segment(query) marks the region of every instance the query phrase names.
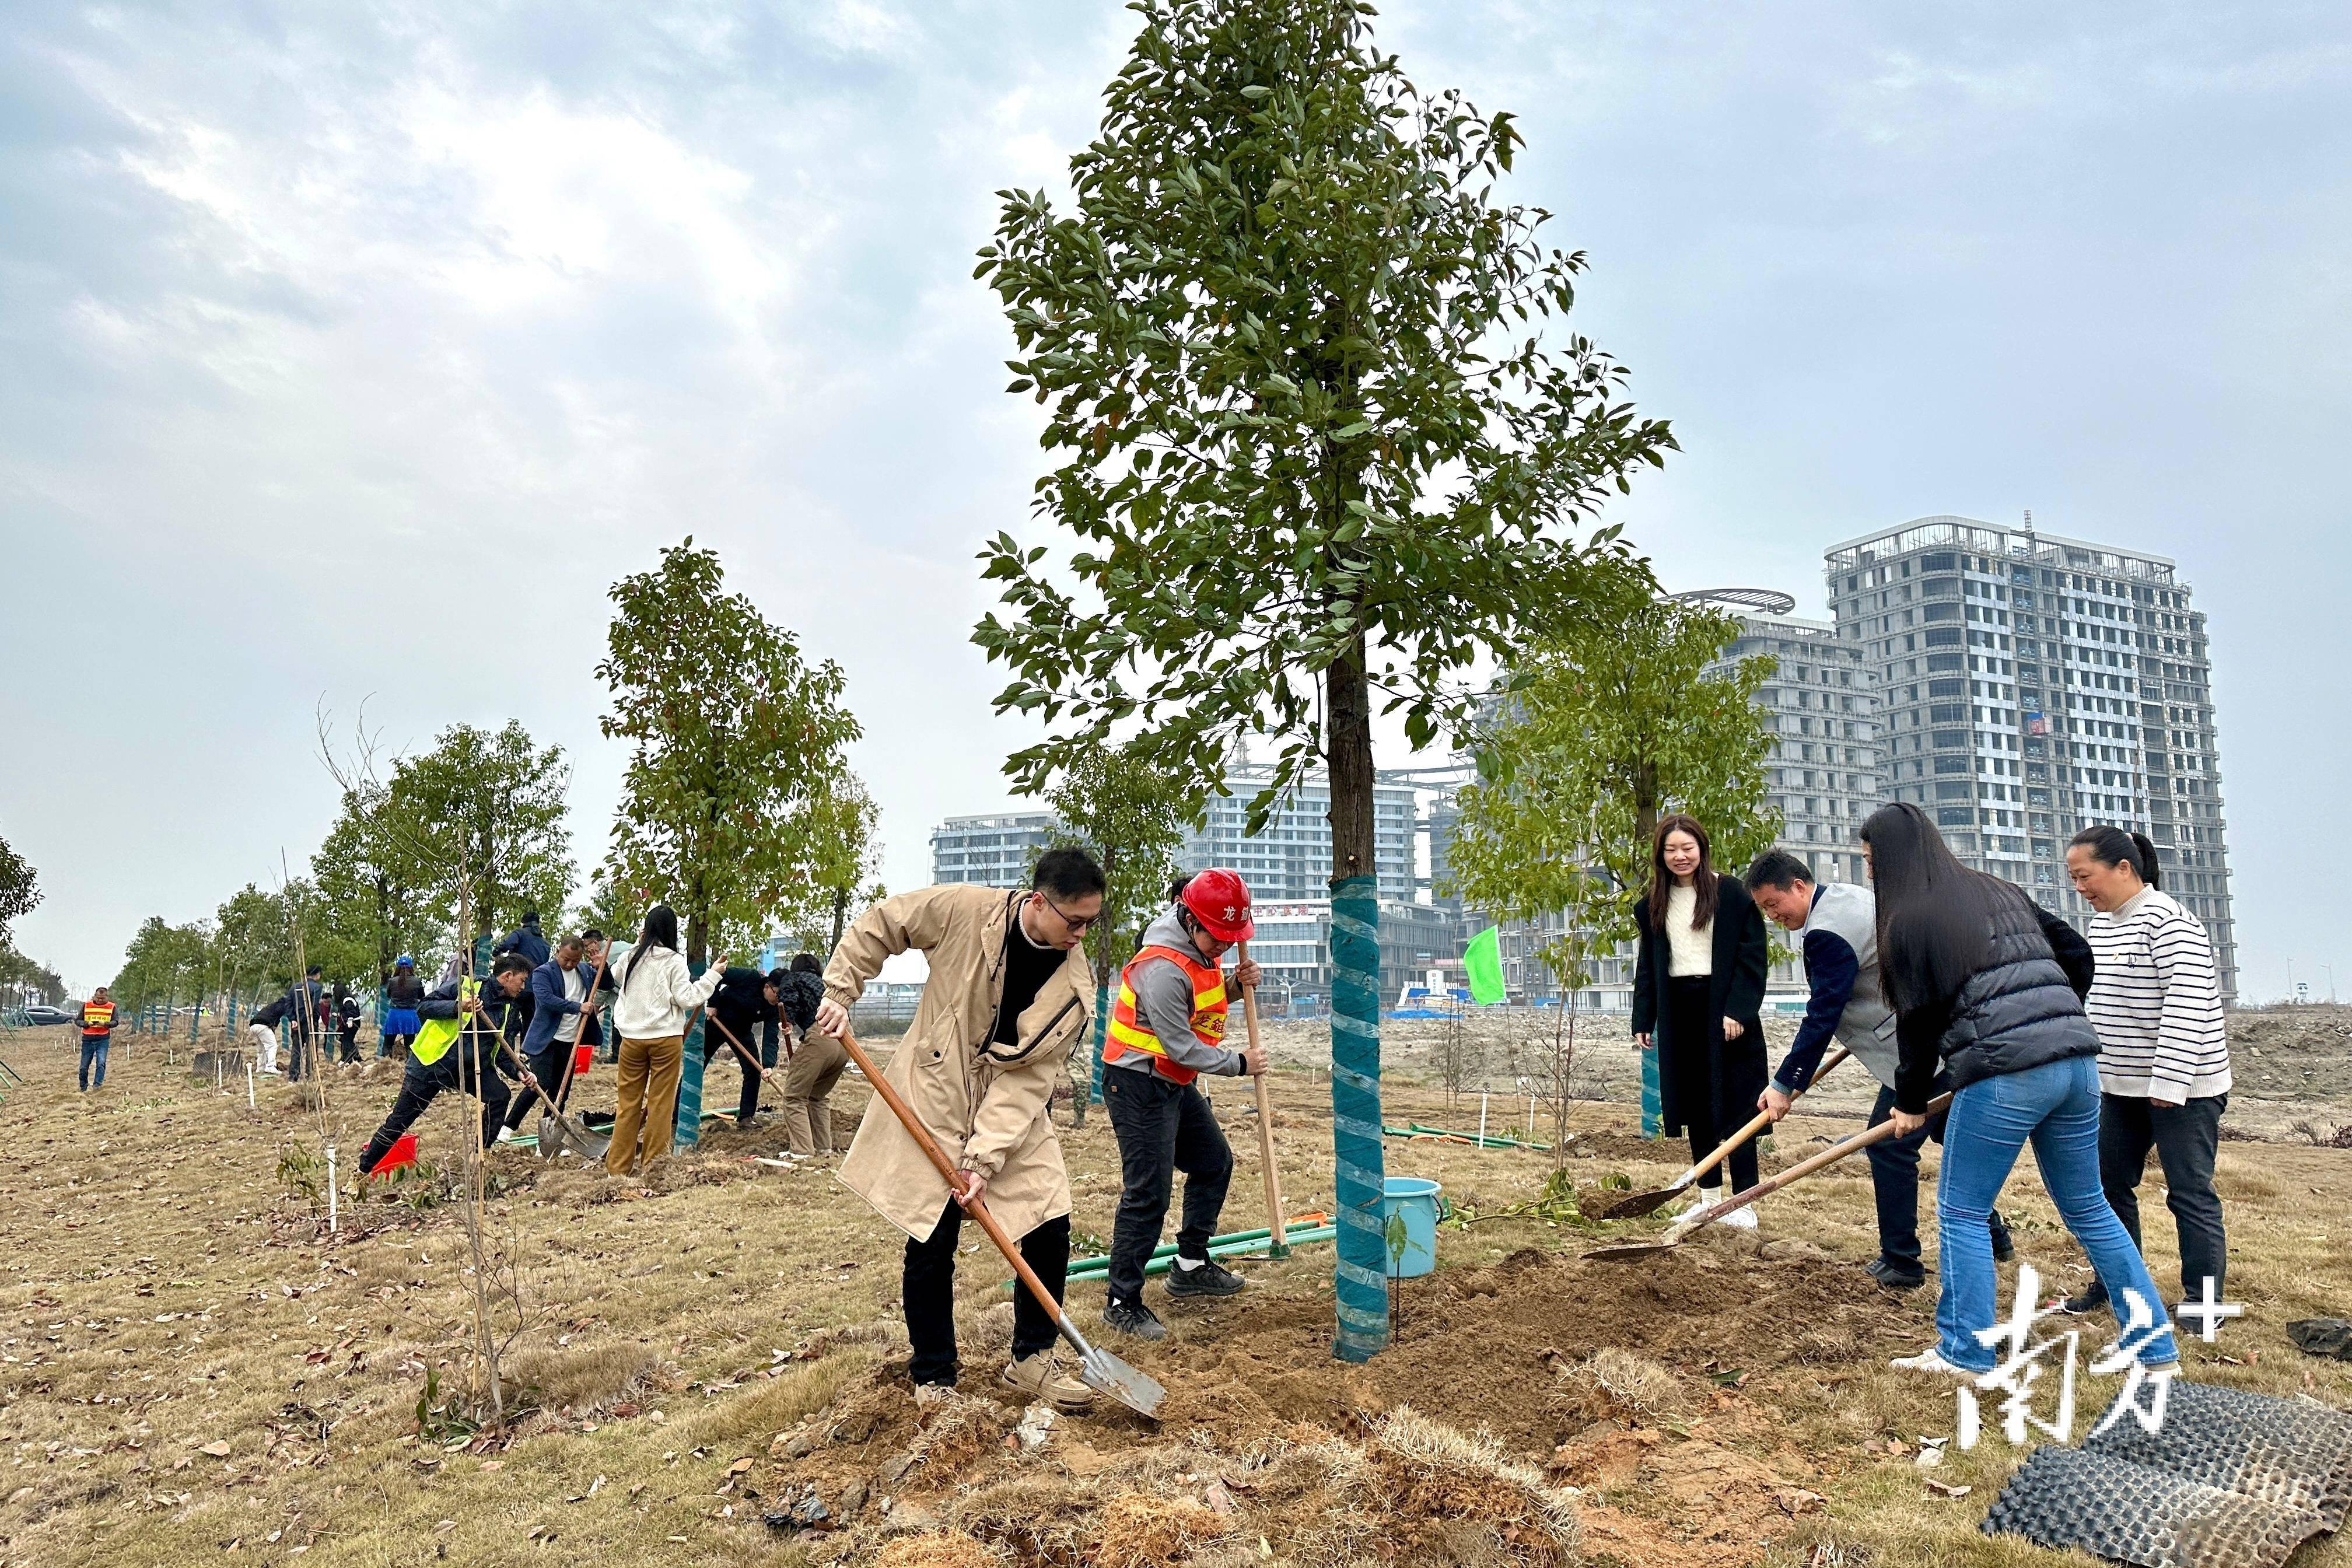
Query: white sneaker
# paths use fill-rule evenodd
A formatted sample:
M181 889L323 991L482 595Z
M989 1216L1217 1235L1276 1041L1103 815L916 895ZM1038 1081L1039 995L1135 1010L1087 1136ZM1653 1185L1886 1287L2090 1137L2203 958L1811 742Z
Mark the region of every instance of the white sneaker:
M501 1127L496 1140L498 1143L504 1144L518 1142L525 1135L517 1128Z
M1980 1374L1949 1363L1942 1357L1938 1349L1932 1346L1917 1355L1893 1359L1889 1364L1895 1370L1929 1373L1966 1380L1972 1380Z
M257 1076L281 1076L278 1069L273 1067L265 1067L257 1069Z
M1759 1227L1759 1222L1753 1205L1737 1209L1722 1216L1717 1223L1729 1227L1755 1232Z

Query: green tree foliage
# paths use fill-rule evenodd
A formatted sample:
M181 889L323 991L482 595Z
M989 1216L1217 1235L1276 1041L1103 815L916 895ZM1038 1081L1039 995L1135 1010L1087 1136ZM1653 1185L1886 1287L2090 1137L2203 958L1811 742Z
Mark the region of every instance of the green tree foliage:
M0 947L7 944L14 921L35 908L40 900L37 873L4 839L0 839Z
M430 892L436 869L414 852L420 839L415 821L403 819L413 793L366 781L344 791L339 816L311 859L310 868L321 906L319 934L305 944L311 961L322 963L331 977L373 985L386 975L400 952L435 944L447 925L435 917Z
M776 926L832 910L834 889L856 884L870 854L873 809L844 763L842 750L861 734L856 720L840 704L845 680L837 664L804 660L793 632L770 623L746 595L727 594L717 552L695 549L690 537L663 553L656 570L623 578L610 592L616 607L599 671L615 698L602 731L633 745L608 862L616 887L634 891L642 902L667 900L682 917L689 961L706 961L714 939L740 956Z
M1774 841L1781 822L1768 804L1763 766L1771 744L1753 696L1776 665L1763 655L1707 673L1741 626L1733 615L1644 595L1633 596L1538 643L1517 663L1478 758L1481 780L1460 792L1458 830L1448 850L1451 887L1470 907L1502 921L1564 913L1568 931L1539 955L1564 985L1586 984L1591 962L1634 936L1633 902L1648 883L1652 836L1662 813L1685 811L1707 826L1717 867L1734 874Z
M1319 758L1329 766L1337 877L1372 869L1372 690L1419 746L1467 715L1454 673L1487 649L1514 650L1525 625L1560 618L1620 557L1612 528L1592 528L1600 500L1674 445L1667 427L1622 403L1621 369L1580 335L1548 348L1540 323L1569 310L1582 258L1540 244L1541 211L1489 201L1521 140L1508 114L1483 116L1452 91L1425 95L1371 45L1367 7L1343 0L1144 0L1142 32L1111 85L1098 137L1070 162L1076 213L1058 214L1043 192L1011 191L977 272L1000 293L1021 352L1011 386L1049 408L1043 443L1061 462L1037 483L1037 510L1080 542L1064 562L1001 533L982 556L1010 615L983 618L974 639L1013 673L996 706L1073 723L1008 761L1008 773L1031 790L1129 722L1151 731L1154 754L1212 786L1238 736L1277 736L1276 777L1255 803L1254 826Z
M562 910L576 876L565 812L570 771L560 747L539 748L520 723L510 721L495 732L459 723L443 731L431 751L395 762L381 821L387 841L381 847L408 896L421 901L431 926L455 931L461 905L467 911L465 937L501 934L519 921L526 907L550 913Z
M1102 866L1108 887L1102 918L1088 943L1098 985L1104 985L1132 953L1136 931L1166 905L1166 891L1177 874L1177 857L1185 825L1195 817L1202 804L1197 787L1179 773L1160 766L1147 751L1133 744L1083 752L1065 767L1045 798L1057 818L1055 842L1087 848Z
M213 929L208 921L170 926L159 916L151 916L141 925L126 952L124 964L109 986L113 998L125 1007L135 1008L154 1003L169 1005L198 999L209 991L214 972Z
M45 1003L55 1005L66 1001L66 988L61 976L50 967L28 957L5 941L0 941L0 1005L13 1005L19 1003Z

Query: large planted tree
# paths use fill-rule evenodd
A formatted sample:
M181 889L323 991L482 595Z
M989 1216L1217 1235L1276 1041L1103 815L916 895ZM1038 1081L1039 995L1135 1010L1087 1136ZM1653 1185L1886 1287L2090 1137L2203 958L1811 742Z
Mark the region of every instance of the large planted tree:
M434 923L468 939L501 933L519 921L523 910L560 910L575 878L565 809L570 771L560 746L538 747L520 723L510 721L495 731L458 723L441 732L430 752L396 760L378 827L389 868L423 902Z
M1007 768L1028 791L1120 731L1139 731L1160 763L1210 788L1243 736L1275 737L1276 773L1252 807L1258 822L1318 764L1328 769L1334 847L1334 1100L1340 1211L1337 1354L1361 1360L1387 1342L1380 1114L1372 727L1375 708L1397 712L1416 748L1465 719L1458 673L1483 655L1515 652L1525 626L1559 621L1620 552L1597 507L1673 444L1665 425L1634 416L1612 361L1579 335L1547 345L1540 328L1570 309L1580 258L1540 243L1541 211L1491 201L1520 141L1508 115L1481 115L1453 91L1423 95L1370 40L1369 7L1345 0L1141 0L1141 31L1107 97L1099 135L1069 164L1076 210L1060 213L1043 192L1006 192L999 228L978 269L1001 296L1019 347L1013 384L1048 410L1043 442L1060 460L1037 484L1037 511L1076 541L1066 557L1002 533L982 555L1006 611L981 622L974 637L1013 673L997 703L1055 724L1055 738L1014 754Z
M610 592L616 607L599 671L615 698L602 731L633 745L608 863L614 886L669 902L681 917L689 962L706 963L715 936L740 956L782 921L804 921L818 906L830 914L836 888L854 892L866 869L874 813L842 757L861 729L841 702L845 680L837 664L805 660L792 631L770 623L746 595L726 593L719 556L688 540L664 552L656 569L623 578Z
M415 837L413 825L399 819L405 800L388 787L369 782L345 789L340 815L311 859L311 871L320 901L321 931L307 947L311 961L323 963L331 978L379 984L389 975L397 954L424 945L436 931L427 890L433 879L430 868L419 864L408 847Z
M1723 664L1724 648L1741 633L1738 617L1717 610L1638 594L1539 641L1520 657L1505 683L1477 755L1481 779L1459 794L1459 819L1447 853L1453 888L1471 908L1501 922L1561 915L1565 930L1538 954L1565 987L1589 982L1591 963L1633 939L1633 902L1648 884L1653 834L1663 813L1687 812L1708 828L1716 866L1735 875L1778 836L1781 821L1769 804L1763 767L1772 742L1754 695L1775 666L1769 655Z

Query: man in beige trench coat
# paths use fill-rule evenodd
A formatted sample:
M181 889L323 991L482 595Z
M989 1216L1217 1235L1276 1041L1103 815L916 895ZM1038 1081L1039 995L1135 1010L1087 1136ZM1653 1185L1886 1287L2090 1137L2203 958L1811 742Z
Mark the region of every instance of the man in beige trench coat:
M1074 1043L1090 1037L1094 988L1081 940L1101 914L1107 883L1097 864L1081 849L1060 848L1040 857L1029 892L942 884L890 899L868 910L848 929L827 967L815 1032L837 1037L847 1027L847 1009L891 955L917 948L927 954L930 970L919 1011L885 1072L961 1173L953 1194L878 1094L871 1098L839 1177L908 1236L902 1285L917 1405L935 1405L958 1378L951 1289L963 1206L982 1197L1058 1300L1068 1264L1072 1195L1049 1106ZM1024 1291L1015 1292L1013 1355L1001 1381L1025 1394L1076 1412L1092 1405L1093 1392L1055 1369L1056 1330L1040 1303Z

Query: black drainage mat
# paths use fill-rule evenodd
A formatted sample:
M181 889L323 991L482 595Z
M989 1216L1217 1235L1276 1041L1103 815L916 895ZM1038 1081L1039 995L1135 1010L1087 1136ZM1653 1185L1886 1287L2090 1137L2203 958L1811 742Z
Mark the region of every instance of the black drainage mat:
M2076 1450L2044 1445L2006 1486L1980 1526L1986 1533L2011 1533L2057 1550L2076 1545L2100 1557L2145 1568L2274 1568L2310 1536L2340 1528L2352 1503L2352 1417L2312 1405L2175 1380L2162 1432L2149 1435L2130 1416Z

